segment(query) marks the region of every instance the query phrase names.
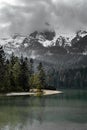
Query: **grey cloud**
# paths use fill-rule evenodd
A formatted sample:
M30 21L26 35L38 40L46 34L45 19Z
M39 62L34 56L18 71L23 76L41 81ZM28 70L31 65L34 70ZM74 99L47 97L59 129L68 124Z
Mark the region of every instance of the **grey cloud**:
M49 11L47 12L45 8L46 5L47 7L47 4L41 3L41 0L39 4L39 2L35 3L31 3L32 6L28 5L27 3L26 6L22 7L18 6L13 7L15 6L7 5L2 11L3 15L4 13L3 17L3 21L11 21L10 32L13 33L17 32L21 33L19 32L24 33L30 33L30 32L35 30L38 29L44 29L46 25L45 24L46 21L49 20Z
M77 1L71 0L71 3L69 0L65 0L68 2L59 2L54 11L55 11L55 16L56 14L58 25L59 23L60 28L64 30L65 29L67 31L73 32L80 29L87 29L87 12L86 14L87 6L87 1L83 0L75 0Z
M19 3L13 6L9 4L7 4L1 9L0 10L0 23L3 22L9 22L11 23L7 30L9 31L6 32L10 34L15 33L19 33L28 34L36 30L40 30L48 28L54 28L57 32L58 33L72 33L80 29L87 29L87 12L86 14L87 8L87 1L85 0L65 0L59 1L61 0L55 0L53 3L53 0L14 0L18 2ZM52 26L47 26L46 22L47 22ZM3 30L4 33L6 30Z

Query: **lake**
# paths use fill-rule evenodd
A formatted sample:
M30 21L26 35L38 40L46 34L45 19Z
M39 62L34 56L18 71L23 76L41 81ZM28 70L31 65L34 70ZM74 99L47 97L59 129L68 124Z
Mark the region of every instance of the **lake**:
M49 96L37 97L30 96L32 97L27 96L23 96L5 97L0 97L0 130L87 130L87 90L61 90L65 93L53 95Z

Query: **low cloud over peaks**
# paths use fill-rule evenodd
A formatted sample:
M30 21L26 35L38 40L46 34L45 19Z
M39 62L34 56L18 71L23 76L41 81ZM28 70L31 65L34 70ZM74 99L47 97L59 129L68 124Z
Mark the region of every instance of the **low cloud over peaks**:
M50 28L55 29L58 34L62 33L63 34L69 33L69 34L78 31L76 30L85 29L86 31L87 27L87 12L86 14L87 8L87 1L85 0L61 0L63 1L57 0L9 0L9 2L6 1L8 0L0 0L0 36L2 36L9 35L13 33L17 33L28 34L36 30L41 30Z

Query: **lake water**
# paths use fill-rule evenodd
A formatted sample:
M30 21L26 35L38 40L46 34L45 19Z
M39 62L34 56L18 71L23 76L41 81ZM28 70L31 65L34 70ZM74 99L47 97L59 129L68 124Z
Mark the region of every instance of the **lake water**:
M64 92L63 94L59 94L50 96L45 96L40 98L38 97L21 96L13 97L0 97L0 130L87 130L87 90L66 90L62 91Z

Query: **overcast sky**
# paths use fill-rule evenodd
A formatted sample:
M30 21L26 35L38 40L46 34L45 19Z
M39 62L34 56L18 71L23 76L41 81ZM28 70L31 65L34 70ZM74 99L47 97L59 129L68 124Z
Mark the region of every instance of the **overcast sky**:
M81 29L86 30L87 28L87 0L0 0L0 37L6 36L11 34L16 33L28 34L36 30L42 30L47 28L55 30L57 34L69 34L69 35Z

